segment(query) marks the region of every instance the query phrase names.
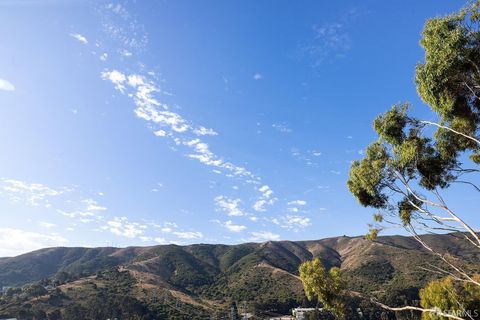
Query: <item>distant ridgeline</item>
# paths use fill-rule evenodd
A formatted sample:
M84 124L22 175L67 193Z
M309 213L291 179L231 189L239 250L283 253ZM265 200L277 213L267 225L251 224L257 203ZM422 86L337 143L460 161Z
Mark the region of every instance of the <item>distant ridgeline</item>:
M374 242L358 237L338 237L314 241L250 243L229 246L204 244L185 246L170 245L149 247L107 248L49 248L11 258L0 258L0 319L14 317L21 319L227 319L245 316L251 319L261 319L290 314L293 307L315 307L315 303L306 301L298 274L298 266L304 261L319 257L327 268L339 265L344 273L353 297L358 293L368 294L392 306L417 303L419 289L436 275L421 268L428 268L429 264L440 264L435 257L427 253L416 240L409 237L380 237ZM479 266L480 256L457 234L423 236L424 240L441 251L460 257L474 266ZM387 313L358 298L352 300L350 319L360 318L365 319L416 319L419 315ZM329 315L323 315L320 319L327 319Z

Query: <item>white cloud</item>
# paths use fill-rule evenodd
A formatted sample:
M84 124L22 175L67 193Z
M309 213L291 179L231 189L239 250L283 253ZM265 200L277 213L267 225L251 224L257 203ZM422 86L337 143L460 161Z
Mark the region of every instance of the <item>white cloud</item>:
M107 209L106 207L98 205L97 201L96 201L93 199L85 199L81 201L87 206L86 209L86 210L90 212L101 211L106 211Z
M166 131L162 130L156 130L158 131L154 131L154 135L159 137L163 137L167 135Z
M236 225L232 222L234 221L229 220L224 223L218 220L216 220L214 221L218 223L221 225L229 230L229 231L238 233L246 229L247 227L243 225Z
M15 86L7 80L3 79L0 78L0 90L9 91L13 91L15 90Z
M345 57L351 46L351 40L344 23L337 22L335 23L327 23L319 26L315 25L312 28L314 37L301 47L301 54L305 55L312 59L313 63L313 66L317 67L325 62L330 62Z
M297 215L285 215L287 216L281 218L282 222L281 227L290 230L297 232L311 225L310 219L307 217L305 217Z
M247 214L242 210L240 208L241 200L237 198L237 199L228 198L228 197L221 195L222 196L217 196L214 200L218 210L225 212L230 216L244 216Z
M74 34L70 34L71 36L80 42L84 44L88 44L88 41L86 37L81 34L77 33L72 33Z
M266 211L265 205L272 205L277 199L274 197L272 197L274 192L272 191L268 185L264 185L257 189L261 194L260 196L254 204L253 207L254 210L260 212Z
M122 73L116 70L111 70L113 71L106 71L101 73L103 81L104 80L108 80L112 82L115 86L116 89L122 92L124 91L125 87L126 76Z
M266 211L266 209L264 208L268 201L261 199L255 202L253 206L253 209L258 212Z
M157 183L157 187L152 188L151 191L154 192L159 192L161 188L162 188L164 187L162 183Z
M125 49L121 49L123 50L119 50L120 55L124 56L125 57L131 57L133 54L129 51Z
M73 219L78 219L79 222L84 223L88 223L96 221L101 221L104 217L99 213L107 210L107 208L98 204L96 200L90 198L84 199L80 201L80 205L82 208L77 207L77 209L68 211L59 209L58 208L57 212L65 216L69 217Z
M275 123L271 125L273 126L272 127L279 131L283 133L291 133L292 131L286 124L282 123Z
M162 232L168 234L170 234L182 239L196 239L204 237L202 236L204 235L200 232L196 231L182 231L177 229L179 228L177 224L173 222L166 222L162 224L158 224L154 222L151 222L147 224ZM164 238L155 238L154 240L159 243L162 244L169 243L173 243L175 242L165 240ZM161 239L162 241L158 240Z
M108 59L108 53L104 53L100 55L100 60L105 61Z
M45 228L49 229L57 226L57 225L52 223L41 221L40 223L39 221L39 226Z
M187 231L189 232L182 231L175 231L171 233L178 237L184 239L196 239L204 237L202 236L204 235L200 232L194 231Z
M166 222L162 224L152 223L148 224L164 233L172 233L176 228L177 230L178 226L176 223L172 222Z
M153 239L156 243L161 244L166 244L170 243L165 239L160 237L156 237Z
M261 231L259 232L251 232L251 236L249 240L250 241L257 242L272 241L276 241L280 240L280 236L269 231Z
M25 203L31 206L43 206L47 208L51 206L49 198L59 196L64 193L70 191L68 188L54 189L43 184L37 183L32 183L18 180L2 178L0 181L4 183L1 187L1 193L7 196L10 201L17 203Z
M314 158L320 157L321 153L317 151L308 150L304 152L297 148L291 148L290 152L293 158L304 163L305 165L313 167L317 167L319 165L318 164Z
M79 217L81 218L90 217L94 217L95 215L95 213L87 211L79 211L81 210L73 211L69 211L69 212L58 209L57 212L63 215L71 218L75 218Z
M253 77L254 80L261 80L263 78L262 74L258 73L255 73Z
M155 93L164 93L155 82L142 75L135 74L127 75L115 69L105 71L101 73L102 79L110 81L116 89L132 98L136 107L134 111L137 117L147 122L153 129L154 134L161 137L169 137L174 141L176 145L182 145L192 149L193 152L188 152L187 157L195 159L208 166L212 166L225 171L226 176L231 177L236 176L246 178L248 182L256 182L260 179L243 167L235 165L229 162L225 161L210 150L208 144L200 140L193 139L196 136L209 136L218 134L213 129L194 125L177 113L170 111L168 105L159 102L154 96ZM193 145L191 141L197 141Z
M218 133L212 129L210 128L206 128L202 126L199 127L193 130L193 133L200 136L210 135L211 136L218 135Z
M13 256L42 248L56 246L62 246L66 244L67 240L61 236L53 233L45 234L10 228L0 228L0 257Z
M128 12L124 5L117 3L109 3L101 7L99 7L101 14L102 21L101 21L103 29L107 34L121 46L128 49L122 49L119 51L123 57L127 57L131 56L133 51L140 52L145 49L145 48L148 43L148 36L142 24L138 22L140 20L136 16Z
M135 222L129 222L127 217L115 217L111 220L107 221L105 226L102 227L103 230L107 230L114 234L119 236L123 236L129 238L135 238L143 235L144 231L148 226Z
M307 204L308 203L304 200L296 200L288 202L288 205L303 206Z

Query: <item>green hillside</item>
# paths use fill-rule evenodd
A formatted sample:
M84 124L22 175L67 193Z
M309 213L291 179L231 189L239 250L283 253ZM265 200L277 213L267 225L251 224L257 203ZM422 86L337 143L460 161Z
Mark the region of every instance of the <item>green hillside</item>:
M0 317L15 316L27 319L42 319L43 315L60 313L64 319L70 319L75 314L80 314L85 319L104 319L116 317L120 319L209 319L213 315L226 314L233 300L246 311L259 315L276 314L287 314L292 307L306 304L298 273L298 266L302 262L318 256L327 267L340 266L344 272L351 291L372 295L392 305L401 305L407 301L415 301L418 297L418 289L426 284L435 274L423 270L431 264L439 265L439 261L429 254L413 238L396 236L378 238L375 242L365 240L361 237L339 237L313 241L249 243L229 246L204 244L185 246L170 245L149 247L113 248L55 248L43 249L16 257L0 259L0 287L10 286L19 289L10 289L0 301ZM438 250L478 264L480 260L478 254L456 235L444 235L424 236L424 240L435 246ZM38 292L28 288L40 285Z

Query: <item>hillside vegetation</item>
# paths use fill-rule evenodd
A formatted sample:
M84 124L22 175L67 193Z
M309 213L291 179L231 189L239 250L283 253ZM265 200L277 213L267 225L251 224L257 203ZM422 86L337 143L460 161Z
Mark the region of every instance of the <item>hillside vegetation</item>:
M123 319L208 319L215 314L220 315L228 312L230 304L235 301L243 311L259 315L276 314L287 314L292 307L307 304L298 275L298 267L302 262L318 257L329 268L335 266L340 267L348 280L349 291L373 295L393 305L417 300L419 289L435 276L422 268L429 268L429 264L440 264L412 238L398 236L380 237L375 241L368 241L360 237L339 237L313 241L249 243L229 246L200 244L187 246L170 245L147 247L113 248L48 248L15 257L0 259L0 287L20 287L24 290L10 289L0 302L0 316L19 316L26 319L39 319L43 317L71 319L75 313L86 319L103 319L116 317ZM480 260L478 254L456 234L444 235L430 235L422 237L439 250L477 265ZM24 289L40 284L42 290Z

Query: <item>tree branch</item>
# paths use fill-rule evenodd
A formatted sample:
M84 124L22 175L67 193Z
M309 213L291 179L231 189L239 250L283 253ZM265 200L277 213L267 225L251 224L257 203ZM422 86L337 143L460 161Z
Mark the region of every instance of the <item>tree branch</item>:
M460 132L451 128L434 122L423 120L421 120L420 123L436 126L440 128L445 129L462 136L475 142L480 145L480 140L466 134Z

